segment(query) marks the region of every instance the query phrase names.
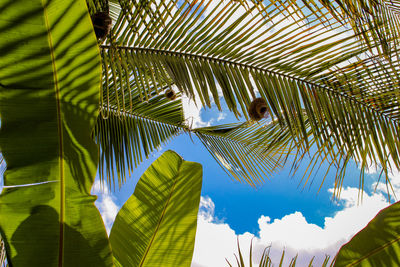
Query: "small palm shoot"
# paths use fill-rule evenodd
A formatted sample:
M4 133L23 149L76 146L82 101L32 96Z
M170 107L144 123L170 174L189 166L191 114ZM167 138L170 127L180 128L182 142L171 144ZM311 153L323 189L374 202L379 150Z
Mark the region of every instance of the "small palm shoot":
M0 267L4 267L7 266L6 261L6 255L5 244L0 234Z
M275 266L270 256L270 252L271 246L267 246L264 250L259 263L258 266L261 267L270 267ZM236 261L237 267L246 267L242 252L241 251L239 241L239 237L237 240L238 251L238 255L234 254ZM253 239L252 239L250 244L249 257L249 267L253 267L253 256L252 251L253 243ZM334 263L334 261L333 261L329 264L330 259L330 255L326 255L321 267L325 267L329 266L332 267ZM297 255L291 259L288 265L288 267L295 267L296 265L298 255ZM285 258L285 250L283 250L282 253L279 263L278 267L283 267L284 262ZM314 266L313 263L315 257L313 257L310 261L308 265L310 267ZM234 265L226 259L227 263L228 263L229 267L233 267Z

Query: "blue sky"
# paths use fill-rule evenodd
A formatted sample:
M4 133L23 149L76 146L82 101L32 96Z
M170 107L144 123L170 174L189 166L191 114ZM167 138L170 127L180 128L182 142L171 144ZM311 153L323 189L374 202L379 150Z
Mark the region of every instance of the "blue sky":
M176 138L147 161L143 163L130 180L123 187L120 192L115 193L121 195L124 199L119 198L117 203L122 204L126 198L132 194L139 175L144 171L144 166L148 166L152 161L164 151L168 149L172 149L181 155L185 160L198 162L203 165L203 178L202 195L210 197L216 205L215 215L220 219L228 222L239 234L247 231L256 233L257 228L257 220L261 214L268 214L272 218L278 218L297 210L301 210L311 222L320 225L323 223L321 217L325 216L329 216L339 209L337 205L331 201L331 194L328 193L328 183L324 184L321 192L317 194L318 186L307 187L303 190L298 176L293 177L289 175L289 166L278 173L265 182L262 186L256 189L247 184L236 181L226 174L196 137L193 144L188 135L184 134Z
M98 206L109 229L117 211L131 195L140 176L151 163L166 150L171 149L180 154L185 160L198 162L203 165L203 180L201 205L199 213L195 252L192 267L206 267L226 266L225 258L233 260L233 255L236 251L236 237L239 236L242 248L247 252L251 239L254 238L254 260L256 264L265 246L273 245L271 254L278 262L283 249L286 249L287 260L299 253L299 266L308 263L312 256L317 256L316 263L321 262L327 254L333 257L341 245L347 241L367 224L379 210L388 205L383 190L373 193L372 186L378 176L377 172L366 173L364 198L362 204L358 203L358 186L359 170L354 162L347 169L344 186L340 201L332 201L332 191L335 174L334 169L330 173L318 194L319 187L327 165L322 165L321 172L316 175L314 184L304 187L299 182L309 160L305 160L296 175L290 175L290 163L259 187L255 189L248 185L234 180L226 174L196 137L192 136L193 140L185 133L172 140L140 165L120 191L103 193L95 188L94 192L99 194ZM225 111L221 114L214 106L211 110L198 109L191 102L191 106L184 105L186 116L192 116L197 125L220 124L234 121L234 117ZM399 175L392 175L396 180Z

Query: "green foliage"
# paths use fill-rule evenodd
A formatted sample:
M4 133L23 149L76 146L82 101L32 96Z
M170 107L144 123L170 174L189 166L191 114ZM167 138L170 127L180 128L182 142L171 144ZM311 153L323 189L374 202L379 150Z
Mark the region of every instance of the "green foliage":
M118 213L110 234L110 240L113 250L114 257L121 266L161 266L166 267L183 266L190 266L193 253L202 181L202 168L200 164L183 160L179 155L172 151L166 151L144 173L136 186L133 194Z
M341 188L347 164L353 159L361 165L361 177L370 162L380 167L386 176L391 169L400 169L399 110L398 42L399 38L398 7L386 1L337 0L333 1L275 1L265 4L260 1L211 1L101 0L73 1L49 0L22 1L0 0L0 78L0 112L1 116L0 155L1 172L6 160L7 168L4 174L4 188L0 198L0 228L10 264L25 266L71 266L82 265L111 266L113 259L109 242L98 211L93 204L95 197L90 194L98 163L98 148L100 148L100 175L109 185L122 184L133 169L163 143L181 132L193 132L227 172L237 179L256 187L286 163L289 156L294 155L293 173L298 163L311 153L311 161L303 178L307 182L315 167L326 161L337 170L335 187ZM185 162L172 152L168 152L150 168L120 213L110 235L116 264L189 265L193 248L197 209L201 185L199 166ZM363 231L342 249L337 261L360 258L365 262L394 261L397 254L397 225L394 221L397 205L383 212ZM184 121L180 95L199 97L202 107L210 107L213 102L221 109L220 94L235 117L248 119L248 109L252 100L259 95L266 100L272 121L250 122L194 129ZM89 15L100 11L109 12L114 21L112 31L99 50ZM178 99L169 102L161 93L170 87L179 88ZM173 225L179 236L171 236L165 231ZM267 266L271 262L265 252L260 263ZM367 246L365 235L377 241ZM231 18L244 8L244 12L232 22ZM377 226L384 227L384 233L375 231ZM238 264L243 265L240 248ZM139 220L133 226L130 220L134 217Z
M343 245L337 255L335 266L361 266L365 267L370 266L400 266L400 223L399 219L400 215L400 202L397 202L379 212L374 219L369 222L367 226L353 237L347 244Z
M238 255L235 254L235 256L237 267L253 267L253 253L252 249L253 245L253 239L251 242L249 252L249 263L247 266L245 263L241 250L239 242L239 238L238 237L237 243L238 251ZM276 266L273 262L269 255L271 247L270 246L265 248L262 254L260 261L258 265L260 267L269 267ZM321 263L321 267L333 266L334 261L332 261L329 265L330 260L330 256L326 256L322 264ZM289 263L288 267L295 267L296 265L297 259L297 255L291 259ZM282 267L285 259L285 252L283 249L282 254L279 263L277 266ZM310 267L314 266L313 264L314 258L313 256L310 261L308 265ZM231 263L227 260L226 259L228 266L233 267L232 263Z
M290 5L295 7L299 13L306 9L326 25L335 21L339 21L351 28L359 35L359 39L365 43L369 48L375 47L380 55L385 56L388 60L398 49L400 33L399 29L400 25L398 18L397 19L399 9L398 5L392 1L376 1L354 0L335 0L331 1L287 1L284 5ZM328 15L324 14L325 10L329 11ZM304 4L303 8L299 3Z
M0 234L0 267L5 267L6 265L6 253L5 244Z
M361 169L360 188L363 187L363 172L371 163L381 167L386 176L391 169L399 169L398 114L399 80L397 73L399 62L396 46L397 40L386 33L393 31L396 36L398 29L391 15L388 28L383 28L385 14L391 14L397 9L392 5L355 3L356 7L345 13L345 8L352 6L352 1L336 1L331 5L325 1L320 2L272 1L266 4L259 1L154 1L129 1L121 0L111 6L121 8L109 38L101 48L106 70L103 74L103 104L117 94L126 96L135 80L141 99L147 100L150 94L174 83L187 97L198 95L202 106L207 107L213 102L221 109L220 93L231 111L238 117L248 118L248 107L258 93L268 102L268 109L273 117L278 119L284 133L289 133L293 146L285 152L299 155L291 167L295 171L300 161L311 156L312 163L307 170L312 170L322 162L327 160L336 170L335 188L341 187L347 165L352 159L359 163ZM237 172L228 171L236 179L247 182L253 186L262 182L265 176L259 166L252 166ZM203 142L222 167L226 164L226 158L217 157L214 150L225 150L226 142L215 138L212 150L207 143ZM124 109L129 97L119 98L117 110ZM373 24L361 10L377 16ZM386 57L381 57L379 52L384 45L391 48L385 50ZM357 30L353 21L359 16L358 25L364 30ZM234 143L241 148L245 139ZM237 152L242 157L246 157L245 152ZM274 167L264 173L270 175ZM269 157L258 153L256 157Z
M282 167L288 148L282 147L278 147L277 142L281 143L278 136L282 133L283 127L282 127L277 120L267 123L261 120L261 123L251 123L253 122L231 124L200 128L194 130L196 135L213 156L227 172L240 181L246 182L255 187L263 183L265 177L271 175ZM270 144L275 144L275 147L269 147Z
M100 56L84 1L53 1L44 4L40 1L25 4L12 2L18 7L0 20L0 26L7 30L9 40L1 39L0 47L8 52L2 61L0 105L2 125L0 139L2 156L0 162L7 161L7 169L4 175L4 188L0 198L0 223L1 237L0 255L1 265L5 260L5 247L7 251L7 261L14 266L113 266L113 259L110 244L100 215L93 203L96 198L90 194L98 162L98 150L92 138L92 130L97 123L94 134L103 151L119 142L114 140L125 136L127 142L140 137L144 143L152 136L152 144L142 147L146 156L179 129L183 117L180 101L171 102L160 96L152 96L149 106L133 98L134 109L125 112L122 121L137 125L139 130L124 131L115 126L120 120L120 114L105 106L99 116ZM148 170L136 189L141 204L132 199L124 207L112 232L125 231L120 222L126 218L123 214L125 210L148 202L155 204L148 208L153 211L141 216L151 226L154 221L159 222L153 232L152 246L145 254L155 260L153 248L166 248L166 242L172 242L184 252L179 257L171 252L169 261L190 265L193 249L201 187L201 166L195 163L185 162L175 153L167 152ZM114 253L119 262L126 262L129 253L121 252L120 239L113 234ZM135 246L147 246L145 235L138 237L135 232L130 236L125 232L123 241L135 242ZM14 15L23 11L31 13L23 20ZM171 129L162 124L163 120L170 122ZM144 195L142 190L152 190L153 195L148 193ZM172 223L177 232L169 232ZM21 125L28 127L30 131L22 130ZM157 193L161 188L166 195ZM158 130L158 140L153 134ZM27 45L13 45L22 42Z
M99 172L101 180L106 180L109 185L115 186L116 176L118 177L118 185L121 186L125 181L127 175L126 169L131 173L143 160L153 153L154 150L159 149L161 145L185 130L183 112L181 100L170 101L163 95L152 94L148 102L141 102L139 98L138 90L132 90L131 104L124 110L120 110L111 104L102 108L102 114L98 117L96 126L94 130L94 135L96 142L100 148L100 157Z
M108 266L112 265L111 250L100 214L94 205L95 197L90 194L97 168L98 150L90 135L98 117L99 87L101 73L99 52L91 24L85 1L1 1L3 11L0 22L1 33L0 46L2 53L0 78L1 84L0 104L1 122L0 145L3 156L8 165L4 175L4 188L0 198L0 230L6 244L9 263L15 266L68 266L85 265Z

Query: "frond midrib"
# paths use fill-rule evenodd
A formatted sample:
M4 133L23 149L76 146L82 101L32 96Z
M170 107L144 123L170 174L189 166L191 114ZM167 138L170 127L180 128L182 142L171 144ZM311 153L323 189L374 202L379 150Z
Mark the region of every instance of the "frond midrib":
M190 131L189 127L182 123L176 123L169 121L162 120L147 116L137 112L133 111L120 111L116 108L110 106L110 107L103 105L102 110L107 110L107 111L112 113L118 117L117 113L118 115L119 113L121 117L138 118L144 119L150 121L172 126L177 127L184 131ZM107 116L104 116L103 119L107 119Z
M329 86L322 84L303 79L298 77L275 71L266 69L261 67L252 65L247 63L239 62L229 59L225 59L213 56L197 54L186 52L170 50L162 49L139 47L120 46L114 47L107 45L101 45L100 47L104 49L111 49L116 48L130 50L143 51L147 51L154 54L169 55L173 55L183 57L195 58L199 59L214 62L212 61L220 62L224 64L233 65L266 73L271 74L304 83L309 85L331 93L339 97L344 98L349 101L361 106L397 124L399 124L399 121L391 116L384 113L388 111L383 111L375 108L367 103L351 97L348 94L331 89Z
M204 130L200 128L201 129L192 129L192 132L196 134L197 135L203 135L217 138L223 140L241 145L244 147L246 147L249 145L248 142L245 142L244 139L238 138L234 138L231 136L229 136L218 134L211 132L210 132L205 129ZM251 128L251 126L248 122L240 125L240 126L236 128L232 128L232 131L237 130L241 128L245 128L250 125ZM269 122L264 126L268 126L275 122L273 121Z

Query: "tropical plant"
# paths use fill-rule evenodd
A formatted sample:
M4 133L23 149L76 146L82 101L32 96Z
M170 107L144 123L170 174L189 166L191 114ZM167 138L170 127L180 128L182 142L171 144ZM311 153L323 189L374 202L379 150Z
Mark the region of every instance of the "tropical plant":
M115 22L107 39L100 47L103 60L103 99L101 103L103 118L115 114L138 114L134 101L148 100L164 88L177 88L182 94L199 100L199 105L210 108L212 101L221 110L221 96L229 109L238 117L250 118L248 109L252 100L260 96L268 102L266 108L272 117L277 119L274 127L265 127L266 121L226 127L192 129L184 120L156 119L147 113L146 122L183 131L195 133L218 162L233 176L254 186L263 182L264 178L282 165L290 154L294 155L293 166L311 153L310 172L323 161L337 169L336 187L340 189L347 164L353 159L360 164L360 187L362 187L364 171L371 163L381 167L386 177L392 168L399 168L397 133L398 129L398 111L397 40L391 32L397 32L396 8L391 4L361 3L362 9L354 8L344 12L351 3L338 1L328 4L323 0L321 4L295 1L273 1L266 3L254 1L126 1L110 1L110 14L115 16ZM127 133L132 128L129 121L120 120L118 130L111 133L111 125L100 127L107 135L97 142L102 149L103 172L109 182L113 181L113 163L118 169L118 182L124 182L124 170L130 169L141 160L141 145L146 155L167 138L165 131L155 127L148 136L154 145L142 139L142 144L138 144L138 131ZM268 139L272 130L286 138ZM121 149L110 149L110 142Z
M261 256L258 266L261 267L268 267L275 266L270 256L269 257L271 246L267 246L264 250ZM246 267L245 261L241 251L239 241L239 237L237 240L238 255L234 254L237 266L238 267ZM253 240L251 240L249 252L249 263L247 266L252 267L253 265L253 250L252 252L253 244ZM329 265L330 260L330 256L325 256L325 258L321 265L321 267L333 266L334 262L333 260ZM295 267L296 265L297 259L297 255L291 259L287 266L289 267ZM281 256L278 267L286 266L284 265L285 255L285 250L283 250ZM314 261L314 257L312 257L308 265L309 267L313 266ZM233 265L226 259L227 263L229 267L233 267Z
M5 267L6 265L6 253L4 241L3 242L1 235L0 238L0 265L1 267Z
M69 260L101 265L111 264L111 250L99 213L93 205L95 198L89 194L99 164L100 179L112 186L121 185L140 162L162 144L182 132L196 135L225 170L236 179L256 186L291 159L293 172L303 158L310 156L311 160L304 177L305 185L312 172L325 161L336 169L335 188L341 189L347 164L353 159L361 165L360 188L363 187L363 172L371 163L380 167L389 186L388 174L391 169L400 169L399 147L399 120L398 31L397 6L385 1L288 1L258 1L152 0L22 1L0 0L0 52L0 110L1 118L0 149L8 168L4 175L4 188L0 198L0 230L11 258L18 252L18 260L26 260L35 253L35 260L61 266L70 264ZM247 122L193 129L182 111L182 96L198 100L197 104L208 108L213 102L221 110L224 102L237 118L243 117ZM114 23L109 34L97 42L90 17L99 12L109 13ZM265 109L273 119L250 121L249 107L258 96L266 101ZM164 96L166 89L175 91L178 97L173 101ZM39 254L34 249L39 239L44 254ZM26 240L26 230L35 234ZM85 250L85 258L75 256ZM100 160L98 165L98 146L100 150Z
M358 233L346 244L340 249L336 257L336 266L396 266L400 265L400 259L398 255L400 255L399 247L400 243L400 224L399 220L400 208L400 201L378 212L374 219L370 221L368 225Z
M152 164L143 175L136 186L133 194L119 211L110 233L110 243L113 250L114 262L116 266L190 266L192 260L197 222L197 213L199 208L200 194L202 183L202 166L197 163L185 161L173 151L167 151Z
M400 231L400 223L398 219L400 210L400 201L382 210L369 222L367 226L355 235L348 243L344 244L329 265L330 257L326 256L321 266L385 266L396 266L400 265L399 255ZM249 257L249 264L246 265L239 243L239 237L237 243L238 251L238 255L235 254L236 263L238 267L253 266L253 239L250 244ZM273 266L273 262L269 255L271 247L269 245L263 252L259 263L259 267L266 267ZM283 250L278 266L284 266L285 252ZM287 266L296 266L297 255L290 260ZM313 266L314 256L309 262L308 266ZM227 260L228 266L233 267L232 263Z
M400 260L399 256L400 254L399 248L400 240L400 223L398 219L400 214L400 201L382 210L370 221L366 227L359 232L348 242L342 246L336 256L329 265L330 259L327 255L321 266L375 266L400 266ZM265 248L259 263L260 267L268 267L274 265L269 255L271 247ZM235 253L236 262L238 267L245 267L246 265L240 248L239 237L237 242L238 250L238 257ZM253 239L250 244L249 257L249 267L253 266L253 257L252 255ZM289 262L288 266L296 266L297 255ZM278 266L283 266L285 251L283 252ZM308 266L313 266L313 256ZM228 265L231 267L234 266L227 260Z
M101 70L99 51L85 1L23 1L6 3L2 1L1 6L5 11L6 6L12 9L0 20L3 36L10 36L0 40L1 51L7 51L7 56L2 56L0 77L1 85L0 108L2 122L0 143L7 169L4 174L4 188L0 197L0 228L7 252L7 263L13 266L112 266L114 261L109 240L99 212L94 205L96 197L90 194L97 168L98 150L91 136L98 115L100 78ZM196 226L196 216L199 204L201 183L201 170L198 163L186 163L176 154L168 152L155 163L138 185L135 192L154 191L154 181L168 198L161 198L162 194L158 194L158 198L146 199L152 194L140 195L141 209L148 205L148 210L163 211L157 214L151 213L140 224L150 231L153 240L157 240L160 233L166 234L162 223L167 223L173 234L166 240L172 242L186 233L188 242L194 243L194 233ZM167 245L162 242L154 243L136 242L141 246L149 248L142 257L142 263L148 260L152 248L156 247L160 249ZM118 262L123 262L117 253L120 237L112 237L111 242ZM193 247L188 246L187 260L189 261ZM114 233L124 223L116 223ZM173 213L178 207L183 213ZM169 261L170 266L176 266L174 261ZM20 129L27 126L30 131ZM173 222L179 218L181 223ZM125 235L126 240L133 239ZM182 243L175 242L177 247ZM121 215L122 220L127 216Z

